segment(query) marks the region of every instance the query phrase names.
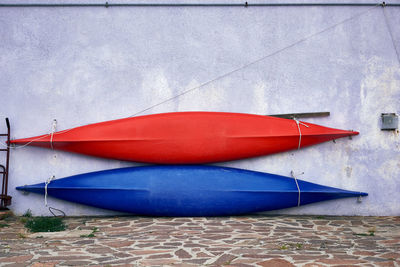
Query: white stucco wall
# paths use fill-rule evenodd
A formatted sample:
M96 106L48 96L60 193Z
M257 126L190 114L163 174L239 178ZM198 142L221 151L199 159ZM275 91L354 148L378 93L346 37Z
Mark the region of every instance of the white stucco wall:
M145 8L0 8L0 119L10 118L13 138L20 138L49 133L53 119L58 121L57 130L108 120L126 117L259 59L263 60L141 114L181 111L218 111L260 114L330 111L331 117L310 119L306 121L336 128L357 130L361 134L350 140L345 138L304 149L270 156L216 164L289 176L291 170L302 174L299 179L339 188L368 192L369 196L360 203L355 199L344 199L273 212L291 214L382 215L400 215L400 142L399 131L380 131L380 114L387 112L400 113L400 64L386 23L382 7L262 7L241 8L237 7ZM9 192L13 198L12 210L18 215L30 208L34 215L49 215L42 196L34 194L25 195L14 190L16 186L41 182L54 175L58 178L86 172L137 165L133 163L102 159L31 147L24 147L11 150ZM49 204L65 211L67 215L102 215L116 213L49 198ZM399 52L400 50L400 7L387 7L385 11ZM5 123L0 123L0 131L6 132Z

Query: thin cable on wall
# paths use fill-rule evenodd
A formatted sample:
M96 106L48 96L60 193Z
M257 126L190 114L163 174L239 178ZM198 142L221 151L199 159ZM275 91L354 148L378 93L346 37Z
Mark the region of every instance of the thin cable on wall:
M289 45L279 49L271 53L251 62L244 65L240 67L225 73L212 79L197 86L184 91L174 96L164 100L160 102L137 112L128 117L133 117L168 102L178 98L184 95L201 88L214 82L246 68L278 54L282 52L306 41L316 36L335 28L336 27L350 21L363 15L369 12L373 9L377 7L381 6L381 4L377 4L371 8L369 8L365 11L359 13L321 30L305 37Z
M385 7L384 6L382 10L383 14L387 29L391 38L392 43L397 57L398 62L400 65L400 59L399 52L397 48L396 43L394 39L394 38L390 25L389 21L387 17L387 15L385 11Z

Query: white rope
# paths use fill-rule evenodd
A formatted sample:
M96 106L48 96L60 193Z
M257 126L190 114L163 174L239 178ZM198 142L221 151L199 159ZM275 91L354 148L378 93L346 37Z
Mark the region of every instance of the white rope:
M14 148L14 149L26 147L27 146L33 142L38 141L36 140L40 140L49 136L51 134L47 134L45 135L40 137L32 140L23 145L17 147L13 145L5 145L2 143L0 143L1 146L7 148Z
M54 133L56 130L57 125L57 121L55 118L53 121L51 133L50 143L51 149L53 149L54 151L53 144L53 137Z
M59 209L51 207L48 206L47 198L48 194L48 186L55 178L54 174L53 176L48 178L45 183L45 206L48 207L48 208L50 212L53 216L58 217L54 212L55 211L57 211L61 213L62 215L62 217L64 217L66 216L65 212Z
M47 199L47 195L48 195L47 191L48 183L49 185L51 181L55 179L55 178L54 174L53 176L47 179L45 183L45 206L48 207Z
M299 137L298 150L299 150L301 146L302 132L301 134L300 124L308 128L309 126L299 121L295 118L292 119L296 122L296 123L299 133Z
M32 140L23 145L21 145L15 146L15 144L9 145L4 145L4 144L0 142L0 146L7 148L10 148L17 149L25 147L36 141L46 138L49 136L51 137L50 143L51 145L52 150L53 148L53 144L52 146L53 140L53 136L56 135L62 134L70 131L76 128L74 128L63 130L64 131L55 132L57 123L57 122L54 118L53 122L52 129L51 133L47 134Z
M301 202L301 191L299 186L298 183L296 176L295 177L294 172L292 169L291 174L292 178L294 178L298 191L298 202L297 206L300 206ZM305 173L300 173L303 174Z

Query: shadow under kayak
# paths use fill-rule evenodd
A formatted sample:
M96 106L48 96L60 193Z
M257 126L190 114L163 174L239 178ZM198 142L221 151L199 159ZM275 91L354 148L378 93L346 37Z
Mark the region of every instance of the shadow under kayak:
M328 200L350 197L366 196L368 193L349 191L320 185L300 180L297 180L299 191L295 179L287 177L265 173L225 167L181 165L182 166L156 166L134 167L108 170L77 175L51 181L48 185L48 195L61 199L69 201L106 209L143 215L158 216L213 216L236 215L294 207L311 203ZM17 190L32 192L41 194L45 194L45 183L17 187Z

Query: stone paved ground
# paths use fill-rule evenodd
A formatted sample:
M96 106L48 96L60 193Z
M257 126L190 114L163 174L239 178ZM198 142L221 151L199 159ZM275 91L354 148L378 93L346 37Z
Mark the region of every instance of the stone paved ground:
M65 219L69 229L65 232L32 234L28 233L18 217L11 217L0 221L0 266L84 266L88 265L105 266L291 266L400 266L400 217L356 217L288 216L266 216L256 215L252 216L209 218L162 218L140 217L81 217Z

